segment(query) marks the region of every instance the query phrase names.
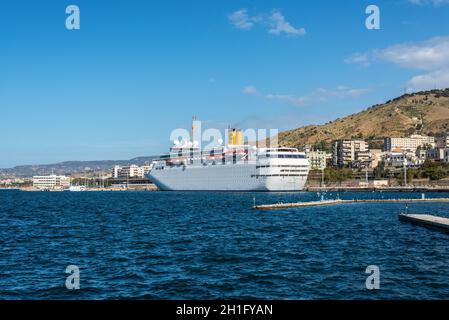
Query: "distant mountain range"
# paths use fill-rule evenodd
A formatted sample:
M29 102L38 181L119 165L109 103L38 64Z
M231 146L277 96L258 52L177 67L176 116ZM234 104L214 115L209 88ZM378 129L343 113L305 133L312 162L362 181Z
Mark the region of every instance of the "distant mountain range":
M417 133L434 136L449 131L449 89L418 92L411 94L406 94L382 104L375 105L363 111L330 122L323 125L310 125L280 133L278 139L280 145L294 147L302 147L307 144L322 149L329 150L332 140L355 138L369 140L371 147L380 147L384 137L404 137Z
M68 161L54 164L38 165L24 165L6 169L0 169L0 176L30 177L37 175L47 175L53 173L59 175L68 175L74 173L93 171L105 171L110 169L115 165L119 165L124 166L134 164L139 165L143 165L152 161L156 156L146 156L142 157L138 157L128 160L114 160L92 161Z

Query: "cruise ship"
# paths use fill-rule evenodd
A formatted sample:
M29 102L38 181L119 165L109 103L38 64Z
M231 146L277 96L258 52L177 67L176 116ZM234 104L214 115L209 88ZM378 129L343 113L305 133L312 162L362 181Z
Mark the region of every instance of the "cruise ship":
M299 191L303 190L309 171L309 163L305 154L294 148L260 148L246 144L242 144L242 131L234 129L229 134L229 143L225 145L222 143L210 150L200 150L197 142L187 141L183 142L175 141L168 154L162 156L153 162L152 169L148 174L149 179L161 190L166 191L269 191L276 192Z

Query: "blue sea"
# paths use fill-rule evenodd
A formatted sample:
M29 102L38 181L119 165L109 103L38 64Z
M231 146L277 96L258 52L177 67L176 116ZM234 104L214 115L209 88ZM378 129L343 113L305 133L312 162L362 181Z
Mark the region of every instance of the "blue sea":
M449 299L449 235L399 221L397 215L406 209L403 203L363 203L269 211L253 211L253 193L75 192L25 192L0 190L0 299ZM257 204L319 200L321 193L257 193ZM380 198L421 198L421 193L344 192L323 194L325 199ZM409 204L408 211L449 216L448 203ZM68 290L65 285L67 265L76 265L80 272L80 290ZM378 266L380 271L380 290L367 290L365 284L368 265ZM426 197L449 197L448 193L426 193Z

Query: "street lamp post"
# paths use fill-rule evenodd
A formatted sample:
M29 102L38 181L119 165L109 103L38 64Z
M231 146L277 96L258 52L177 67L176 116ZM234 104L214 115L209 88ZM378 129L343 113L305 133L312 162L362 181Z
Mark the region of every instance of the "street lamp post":
M325 187L324 180L324 168L322 168L321 171L322 171L321 184L322 187Z
M369 184L368 171L368 164L365 164L365 177L367 188Z
M405 154L404 155L404 185L406 188L407 184L407 158Z

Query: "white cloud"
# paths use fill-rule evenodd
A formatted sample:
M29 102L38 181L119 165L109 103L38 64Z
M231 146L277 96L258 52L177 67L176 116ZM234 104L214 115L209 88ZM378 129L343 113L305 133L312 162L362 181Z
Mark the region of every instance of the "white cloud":
M285 20L285 18L280 11L274 11L269 18L270 28L268 31L271 34L280 35L278 34L285 33L294 36L303 36L307 33L306 32L304 28L294 28L290 23Z
M264 97L269 100L275 100L298 106L302 106L303 105L308 101L308 97L306 96L285 95L279 94L268 94Z
M432 70L444 66L449 66L449 37L436 37L426 41L415 43L408 43L392 46L382 50L375 50L373 53L374 58L394 63L403 67L415 69Z
M279 10L275 10L269 15L264 14L251 16L246 9L240 9L228 15L229 22L235 27L239 29L246 30L250 30L256 25L260 25L268 28L268 33L276 35L286 34L290 36L303 36L307 33L304 28L295 28L286 20L284 16Z
M248 86L242 89L242 93L249 95L257 95L258 93L258 91L256 87L252 86Z
M370 59L368 55L368 54L355 53L350 56L351 57L344 59L345 63L352 64L356 64L360 65L364 67L368 67L370 64Z
M424 74L417 75L410 79L407 84L410 90L424 90L449 87L448 79L449 63L449 35L442 37L435 37L425 41L412 43L404 43L395 45L382 49L375 49L370 52L361 54L357 53L346 59L345 62L359 64L368 66L375 61L385 61L407 69L428 71Z
M376 49L366 53L355 53L348 58L344 60L347 63L361 64L367 66L376 60L387 61L403 67L412 69L433 70L445 66L449 66L449 36L432 38L426 41L413 43L406 43L394 45L383 49Z
M330 89L319 88L307 95L279 94L278 93L262 94L253 86L248 86L250 87L246 87L241 91L246 94L247 94L260 96L268 100L284 102L292 105L301 106L315 102L325 102L335 98L339 99L344 98L351 98L363 95L371 91L371 89L365 88L353 88L345 86L338 86L334 88Z
M323 101L327 101L331 98L348 98L360 96L371 91L371 89L365 88L354 88L343 86L339 86L333 89L328 89L318 88L312 93L311 97L317 100Z
M254 23L259 21L259 17L250 17L246 9L241 9L239 10L234 12L228 15L228 18L231 24L235 27L239 29L249 30L250 29L254 26Z
M411 3L417 5L432 5L436 7L441 6L439 5L449 4L449 0L407 0Z
M432 89L439 88L445 88L449 87L449 68L447 69L443 69L435 71L425 74L415 76L407 82L408 91L415 91Z

